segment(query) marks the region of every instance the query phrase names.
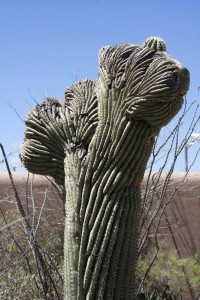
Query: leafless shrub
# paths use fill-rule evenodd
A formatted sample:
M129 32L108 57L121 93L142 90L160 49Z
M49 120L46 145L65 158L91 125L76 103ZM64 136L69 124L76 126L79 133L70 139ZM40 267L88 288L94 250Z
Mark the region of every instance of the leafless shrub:
M42 296L43 299L62 299L62 289L58 287L63 283L61 267L63 254L62 246L63 224L63 203L62 188L55 186L57 197L60 196L59 202L54 199L54 205L50 208L46 203L48 199L48 195L52 190L52 183L49 184L49 188L43 190L39 201L36 201L34 186L34 177L30 178L28 175L26 186L26 194L19 196L3 147L0 143L1 148L7 168L13 193L15 207L10 203L5 212L1 202L11 202L10 198L1 200L0 212L3 226L1 226L0 246L2 255L0 261L0 276L1 280L5 274L17 265L25 267L35 283L35 287ZM54 216L52 221L48 215ZM54 207L60 205L55 209Z
M141 214L139 252L139 260L141 258L150 246L154 246L155 251L152 254L152 259L142 279L141 280L139 290L143 287L148 274L154 263L161 248L160 240L158 238L162 231L161 227L163 226L167 227L165 231L173 238L172 227L178 224L171 224L171 219L167 213L167 207L173 200L175 195L184 183L191 169L196 161L200 151L200 146L197 150L192 161L191 161L187 171L177 178L172 177L177 162L190 140L192 134L195 130L200 119L200 112L199 105L195 101L188 106L185 100L185 105L177 122L170 132L162 139L158 137L155 143L150 161L149 162L142 192L142 201L143 199ZM190 299L195 299L195 293L192 289L185 269L183 266L183 271L185 275L185 279L192 298ZM179 258L181 258L178 246L174 238L174 244ZM160 168L155 172L155 165L159 163ZM183 126L188 128L186 132L183 134ZM186 126L187 119L189 119L188 125ZM191 119L191 114L193 111L193 116Z

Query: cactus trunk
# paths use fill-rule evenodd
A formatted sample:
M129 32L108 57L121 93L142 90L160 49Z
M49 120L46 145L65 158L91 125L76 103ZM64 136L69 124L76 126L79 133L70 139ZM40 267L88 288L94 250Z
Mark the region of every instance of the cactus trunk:
M127 299L132 299L135 291L135 267L137 256L137 237L141 202L139 184L143 176L146 164L152 148L153 142L150 129L146 126L130 121L122 131L120 140L117 134L118 127L113 126L109 131L109 124L100 124L101 135L92 142L85 166L81 167L75 156L67 154L65 159L66 189L66 218L65 241L65 279L66 299L122 299L122 295ZM106 137L102 135L104 131L108 132ZM109 144L105 143L108 138Z

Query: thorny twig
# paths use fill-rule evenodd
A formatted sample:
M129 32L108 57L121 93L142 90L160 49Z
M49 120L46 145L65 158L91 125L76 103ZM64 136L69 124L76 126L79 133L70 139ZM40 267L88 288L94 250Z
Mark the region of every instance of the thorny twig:
M21 221L22 221L26 237L29 243L29 247L26 249L32 249L35 260L38 273L43 292L45 300L55 299L51 290L53 286L57 299L60 299L59 293L52 277L51 272L51 267L48 262L47 257L38 243L35 236L39 223L37 223L36 229L35 226L35 206L33 198L33 193L31 189L31 195L32 203L34 211L33 213L32 222L30 222L29 214L28 217L22 205L21 200L17 191L14 181L3 146L1 143L0 146L6 165L15 198L15 202L18 212L21 217ZM27 263L30 267L28 259L25 254L26 252L21 247L14 237L10 231L10 233L12 238L17 245L20 250L22 254L17 258L14 264L18 261L20 257L25 256ZM42 211L40 211L38 222L40 219ZM32 268L29 267L30 273ZM57 269L56 267L56 272L59 273ZM50 283L48 285L48 279ZM52 260L49 261L52 263ZM28 207L27 211L28 212ZM8 229L9 231L9 226Z

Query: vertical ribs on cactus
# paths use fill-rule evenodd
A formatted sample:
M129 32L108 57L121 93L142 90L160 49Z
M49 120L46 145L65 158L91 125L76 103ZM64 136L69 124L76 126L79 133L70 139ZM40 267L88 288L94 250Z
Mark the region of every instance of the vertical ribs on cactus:
M74 84L66 90L64 103L56 99L47 98L28 113L26 120L25 138L21 153L21 159L27 169L33 173L52 176L58 184L65 185L66 194L65 211L64 274L64 285L65 299L72 300L79 299L96 300L101 299L126 300L133 299L136 292L135 269L137 259L138 229L141 208L140 187L148 159L151 153L155 138L159 133L160 129L170 121L179 111L183 103L183 97L189 88L189 71L178 62L167 55L165 43L157 38L150 38L141 46L126 44L103 47L99 53L99 76L97 81L84 80Z

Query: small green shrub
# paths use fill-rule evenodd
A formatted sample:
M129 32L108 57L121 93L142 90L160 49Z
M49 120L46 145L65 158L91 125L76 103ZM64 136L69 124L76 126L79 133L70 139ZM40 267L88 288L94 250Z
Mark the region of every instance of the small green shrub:
M43 300L44 296L40 287L40 283L37 271L33 268L33 274L30 273L27 267L23 264L19 262L16 266L9 269L4 275L0 277L0 299L3 300ZM58 277L54 273L53 279L57 289L60 294L60 299L62 299L62 286L60 281ZM58 299L54 291L52 291L51 294L52 295L51 299ZM57 266L58 270L62 273L62 265Z
M36 260L34 254L34 252L29 243L27 234L24 230L22 223L20 221L14 225L3 230L0 239L0 248L1 253L0 258L0 300L41 300L45 299L40 279L36 265ZM56 226L50 223L46 219L41 218L39 226L36 233L35 238L43 256L47 267L47 275L45 279L50 293L49 299L63 299L63 283L62 279L63 275L63 226ZM19 217L15 209L6 211L6 219L9 224ZM16 244L20 245L21 251L19 248ZM56 292L54 287L54 285L56 288Z
M143 285L140 291L139 299L150 299L154 300L165 299L173 300L178 299L182 299L182 294L188 290L188 284L200 294L200 263L199 265L200 258L198 254L193 257L185 258L179 258L175 249L172 249L168 255L161 250L157 255L157 257L154 262L147 275ZM137 277L139 281L141 281L152 260L152 258L156 250L157 249L152 249L145 257L141 257L138 261L137 270Z

